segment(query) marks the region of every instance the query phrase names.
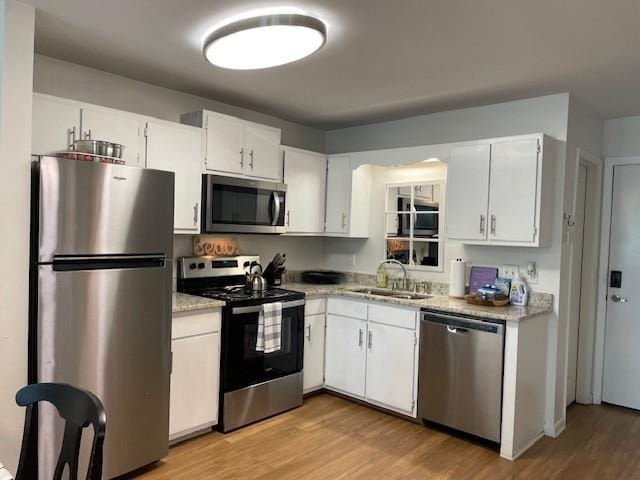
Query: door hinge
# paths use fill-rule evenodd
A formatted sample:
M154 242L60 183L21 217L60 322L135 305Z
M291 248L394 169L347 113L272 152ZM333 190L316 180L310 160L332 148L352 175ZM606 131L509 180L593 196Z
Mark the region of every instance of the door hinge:
M417 336L414 332L414 346L418 345L417 344L417 339L418 341Z
M538 141L537 149L537 153L540 154L541 152L541 146L539 142Z
M145 138L149 137L148 136L148 126L146 127L145 128L143 133Z
M534 227L534 231L533 236L534 240L535 240L538 233L538 228L536 227Z
M415 404L416 402L414 398L412 401L411 408L412 413L415 408Z

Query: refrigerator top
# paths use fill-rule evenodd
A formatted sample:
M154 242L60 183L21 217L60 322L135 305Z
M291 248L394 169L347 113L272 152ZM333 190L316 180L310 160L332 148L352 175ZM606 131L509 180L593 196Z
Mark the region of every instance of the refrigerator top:
M165 256L168 260L172 258L174 213L174 174L170 172L52 157L41 157L33 163L32 190L32 241L37 243L37 263L50 263L55 256L132 255L148 254Z

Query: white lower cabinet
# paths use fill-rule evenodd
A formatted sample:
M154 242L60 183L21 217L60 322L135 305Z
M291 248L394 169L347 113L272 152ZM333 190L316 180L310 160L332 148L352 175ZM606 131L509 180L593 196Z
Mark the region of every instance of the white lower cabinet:
M170 400L169 440L173 441L209 428L217 424L218 420L220 345L220 311L207 311L194 313L174 313L171 345L172 353L172 366Z
M369 322L367 338L366 399L373 402L404 413L408 415L414 415L416 387L415 383L416 343L416 331L412 330Z
M326 352L325 383L327 387L338 390L344 393L363 398L365 396L366 351L364 340L366 335L367 321L341 316L329 313L327 317L326 336Z
M323 312L322 314L310 315L305 317L304 348L303 391L306 393L322 388L324 383L324 361L325 339L325 316Z

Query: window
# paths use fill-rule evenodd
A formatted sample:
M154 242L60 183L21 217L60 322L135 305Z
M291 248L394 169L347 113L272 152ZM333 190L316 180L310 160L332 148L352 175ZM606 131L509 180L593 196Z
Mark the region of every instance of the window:
M387 184L386 189L385 224L385 259L395 259L406 265L419 269L437 271L443 271L443 240L444 236L443 181L428 181L417 183Z

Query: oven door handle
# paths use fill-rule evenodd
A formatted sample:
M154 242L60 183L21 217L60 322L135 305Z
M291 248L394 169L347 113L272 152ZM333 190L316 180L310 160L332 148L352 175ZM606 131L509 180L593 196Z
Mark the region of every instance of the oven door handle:
M277 226L278 221L279 219L281 207L281 203L279 195L279 193L275 191L274 190L271 194L273 199L274 207L274 213L272 219L272 226Z
M239 314L256 313L260 312L264 310L263 305L253 305L255 306L237 307L232 308L232 314ZM301 299L288 302L282 302L282 308L283 310L296 307L305 305L305 300Z

